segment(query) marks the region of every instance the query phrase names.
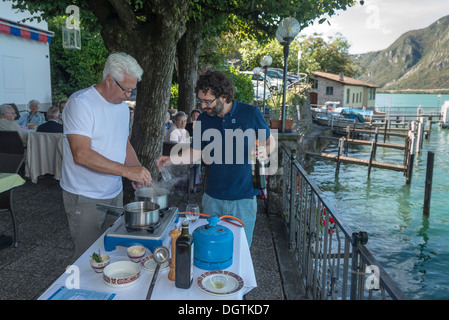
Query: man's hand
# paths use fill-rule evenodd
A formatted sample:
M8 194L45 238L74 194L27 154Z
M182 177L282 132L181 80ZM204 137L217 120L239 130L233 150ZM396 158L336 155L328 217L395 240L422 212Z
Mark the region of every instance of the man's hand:
M150 185L152 181L152 178L150 173L145 167L141 166L136 166L132 167L126 167L126 173L125 177L132 181L133 181L132 184L134 189Z
M269 158L265 146L259 146L257 149L257 154L255 150L253 150L254 155L258 160L262 162Z
M169 156L161 156L157 159L156 164L158 168L160 172L162 168L171 164L171 160Z

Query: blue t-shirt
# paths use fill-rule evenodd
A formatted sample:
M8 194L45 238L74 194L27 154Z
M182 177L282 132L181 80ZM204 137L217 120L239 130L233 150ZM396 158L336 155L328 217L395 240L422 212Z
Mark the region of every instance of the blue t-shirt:
M237 200L252 197L260 193L259 189L254 189L252 176L251 151L255 146L256 139L265 140L270 136L270 130L260 110L255 106L238 102L234 100L232 109L222 118L218 116L211 117L205 112L198 117L194 130L191 144L191 148L203 151L203 160L206 164L210 164L209 170L208 185L205 191L211 197L223 200Z

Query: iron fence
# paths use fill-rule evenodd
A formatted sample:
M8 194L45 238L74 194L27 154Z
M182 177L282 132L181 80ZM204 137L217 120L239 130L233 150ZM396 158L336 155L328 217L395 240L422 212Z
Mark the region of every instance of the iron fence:
M357 300L370 299L376 300L385 299L391 299L398 300L407 299L405 295L385 271L365 246L368 240L367 232L353 232L344 222L337 211L326 199L324 195L300 165L295 156L282 143L279 149L283 168L282 197L282 209L286 230L289 234L290 244L295 256L308 296L313 299Z

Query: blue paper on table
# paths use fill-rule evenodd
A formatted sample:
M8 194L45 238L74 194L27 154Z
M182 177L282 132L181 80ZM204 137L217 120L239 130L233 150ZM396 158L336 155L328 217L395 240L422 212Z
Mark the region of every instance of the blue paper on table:
M62 285L53 295L48 298L48 300L112 300L116 294L114 293L100 292L91 290L81 289L69 289Z

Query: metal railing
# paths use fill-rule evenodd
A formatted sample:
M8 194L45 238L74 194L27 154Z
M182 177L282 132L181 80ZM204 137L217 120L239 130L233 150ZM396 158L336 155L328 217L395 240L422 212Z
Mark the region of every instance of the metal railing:
M407 299L405 295L385 271L365 246L368 240L367 232L353 232L344 222L337 211L327 200L324 195L299 164L295 156L282 143L279 150L283 168L282 197L282 209L286 230L289 234L290 244L295 256L307 294L312 299L358 300L369 299Z
M380 112L384 112L392 116L399 114L403 115L403 114L407 115L416 116L417 115L417 111L419 107L415 106L376 106L374 111ZM424 113L428 115L433 115L437 116L440 115L441 111L441 107L428 106L424 106L424 108L422 108L422 113Z

